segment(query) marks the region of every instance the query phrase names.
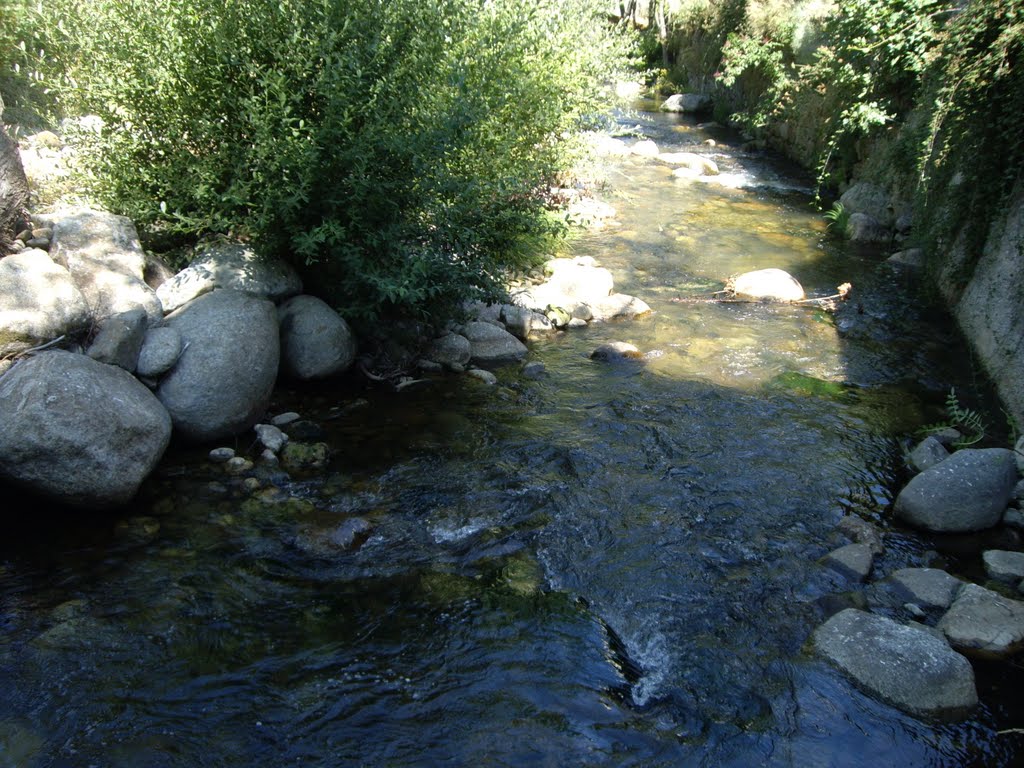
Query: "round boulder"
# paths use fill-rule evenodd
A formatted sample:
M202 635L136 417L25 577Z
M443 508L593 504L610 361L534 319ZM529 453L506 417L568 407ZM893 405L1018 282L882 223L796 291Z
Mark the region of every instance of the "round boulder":
M895 506L896 516L912 526L936 532L967 532L990 528L1000 521L1012 497L1017 478L1017 470L1014 452L1007 449L992 448L988 449L963 449L915 476L899 494Z
M802 300L805 296L802 286L796 279L783 270L775 268L768 268L741 274L733 280L733 291L739 296L757 299L763 299L786 302Z
M288 375L301 380L323 379L342 373L350 367L356 355L356 341L348 325L329 305L318 298L307 295L298 295L284 302L278 309L280 331L282 371Z
M166 325L179 333L183 343L183 350L176 365L161 381L156 393L170 414L176 431L183 437L194 442L211 441L241 433L253 427L262 416L269 402L277 375L280 351L279 333L275 308L271 301L238 291L222 289L201 296L166 318Z
M42 352L22 361L0 379L0 476L70 506L108 509L128 502L164 453L171 437L171 421L166 410L147 388L121 368L101 363L88 357L60 350Z

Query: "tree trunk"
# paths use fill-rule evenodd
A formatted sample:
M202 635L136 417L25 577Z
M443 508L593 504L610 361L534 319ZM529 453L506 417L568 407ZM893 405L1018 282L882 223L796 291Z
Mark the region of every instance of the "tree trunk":
M0 256L6 255L12 240L17 233L16 229L25 216L25 208L29 195L29 187L22 163L18 146L7 134L0 123Z

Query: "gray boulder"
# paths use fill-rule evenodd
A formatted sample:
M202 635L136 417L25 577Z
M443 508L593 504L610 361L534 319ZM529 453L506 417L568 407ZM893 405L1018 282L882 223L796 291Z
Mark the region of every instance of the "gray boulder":
M870 215L858 212L850 215L846 227L846 236L851 242L868 244L877 243L888 243L892 238L892 231Z
M182 353L182 341L180 333L172 327L164 326L156 326L148 330L145 334L136 365L136 374L143 378L154 379L161 376L172 368Z
M521 340L525 341L528 338L533 326L533 312L529 309L513 305L502 305L500 313L500 318L509 332Z
M598 322L602 322L620 318L632 318L647 314L652 311L650 306L640 299L626 294L617 293L603 298L593 299L586 307L590 310L591 320Z
M867 182L857 182L844 192L839 201L845 210L852 214L866 214L887 229L893 226L895 219L895 212L894 207L891 203L889 194L882 188L877 185Z
M140 306L134 309L112 315L101 321L97 333L87 351L88 355L97 361L122 368L130 373L135 371L140 352L144 341L147 328L147 317L145 312Z
M991 579L1008 584L1018 584L1024 577L1024 552L1000 550L990 550L983 553L983 560L986 573Z
M440 338L433 340L424 356L429 360L450 368L457 365L461 370L469 363L472 352L470 341L466 337L459 334L450 333Z
M50 252L56 262L67 268L89 305L94 319L101 320L112 315L142 307L152 323L162 318L164 309L155 292L144 281L147 257L142 248L134 224L128 218L90 209L73 209L53 214L50 218L53 230Z
M944 460L950 455L945 446L936 438L932 436L928 436L913 449L909 457L911 465L919 472L926 470Z
M813 640L816 651L839 668L870 694L912 715L925 717L954 718L963 716L978 703L972 667L966 658L952 650L946 643L926 629L902 625L890 619L851 608L835 615L815 631Z
M674 153L660 153L657 158L659 162L675 166L673 176L687 176L691 177L702 176L717 176L720 172L716 163L710 158L692 152L678 152Z
M245 244L216 244L201 250L188 267L160 285L157 292L166 312L171 312L200 296L219 288L229 289L252 294L278 302L300 293L302 289L301 279L292 267L281 260L262 257Z
M681 113L697 113L709 111L712 106L712 99L710 95L699 93L687 93L685 94L674 94L670 96L664 101L660 107L661 111Z
M282 371L288 375L301 380L323 379L342 373L352 365L357 350L355 339L346 321L324 302L318 298L306 295L299 295L285 301L277 310L280 329Z
M490 367L517 362L521 360L526 356L528 351L524 344L502 328L483 322L470 322L464 326L464 335L470 341L471 355L471 362L480 367Z
M89 305L65 268L54 263L46 252L34 248L0 259L0 356L23 351L66 334L82 330L91 322Z
M155 392L170 414L176 431L184 438L197 442L210 441L244 432L256 424L268 405L278 371L280 346L276 312L273 303L253 295L231 290L217 290L196 299L167 318L166 325L179 333L183 343L183 351L176 365L161 381Z
M1017 470L1013 452L1006 449L993 448L989 449L962 449L940 463L916 475L898 495L895 506L896 517L911 525L936 532L968 532L992 527L999 522L1011 498L1017 479Z
M940 569L926 568L908 568L898 570L891 574L884 583L889 585L901 601L908 601L925 608L944 609L950 606L957 592L963 584L959 579Z
M802 300L805 296L804 290L799 282L792 276L783 270L775 268L767 268L744 273L734 278L732 286L734 292L739 296L757 299L763 299L786 302Z
M59 350L41 352L20 362L0 379L0 476L71 506L90 508L107 508L127 503L163 455L171 437L171 421L165 409L150 391L123 369L98 362L86 356Z
M1008 656L1024 648L1024 603L1006 598L992 591L974 584L968 584L962 587L949 610L940 620L937 626L946 636L952 646L961 652L985 658L1000 658Z

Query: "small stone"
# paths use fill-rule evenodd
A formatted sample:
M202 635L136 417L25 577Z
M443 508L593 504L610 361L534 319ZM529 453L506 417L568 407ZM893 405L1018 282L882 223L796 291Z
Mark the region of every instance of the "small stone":
M497 377L492 373L488 371L480 369L473 368L466 371L466 375L482 382L487 385L495 385L498 381Z
M44 250L48 250L51 242L49 238L40 238L34 237L25 242L27 247L32 248L39 248Z
M225 464L227 471L232 474L241 474L250 470L254 467L253 463L244 457L234 456L226 461Z
M261 444L267 449L277 454L288 440L288 436L276 426L269 424L257 424L254 429Z
M917 604L908 602L903 605L904 610L913 617L917 619L922 619L926 618L926 612L919 606Z
M288 442L282 451L280 457L282 464L287 470L299 472L320 470L327 466L330 456L330 450L328 444L321 442L312 443L296 442Z
M420 371L424 373L441 374L444 369L443 365L431 360L421 358L417 361L417 365Z
M944 427L929 435L939 441L944 447L949 448L959 441L963 439L962 433L958 430L952 427Z
M870 548L867 544L853 543L840 548L826 555L822 560L823 564L844 577L858 581L865 581L873 566L873 556Z
M932 436L928 436L917 445L910 454L910 464L919 472L928 469L949 457L949 452L939 440Z
M171 369L175 364L181 355L183 346L180 333L173 328L165 326L160 326L147 329L138 357L136 365L136 374L141 377L148 378L157 378Z
M262 462L269 465L277 465L279 462L278 456L274 452L269 449L264 449L260 456Z
M286 412L273 417L270 421L271 425L278 427L281 427L292 423L299 420L301 417L297 412Z
M211 450L208 455L210 460L215 463L225 463L234 458L236 454L235 450L229 447L220 447Z
M574 307L571 314L573 319L579 319L588 322L594 318L594 314L590 306L584 303L580 303Z
M882 534L878 527L871 523L853 515L848 515L840 520L836 528L854 542L867 545L873 554L877 555L883 552Z
M1024 579L1024 552L1020 552L1001 550L990 550L983 553L983 559L986 572L991 579L1006 583L1017 583Z
M573 317L569 321L567 325L568 328L584 328L588 325L587 321L580 318Z
M262 486L259 480L254 477L248 477L243 481L242 486L245 492L252 494L260 490Z

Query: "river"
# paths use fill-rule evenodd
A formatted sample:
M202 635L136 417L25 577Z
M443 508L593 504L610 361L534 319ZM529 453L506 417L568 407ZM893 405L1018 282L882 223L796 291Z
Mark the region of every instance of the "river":
M730 134L673 115L629 115L665 151L699 151L715 159L723 174L703 181L675 181L666 167L636 159L612 164L602 196L618 210L615 221L569 240L566 253L591 256L614 273L617 290L644 298L653 314L534 339L529 356L547 367L543 379L526 379L515 366L500 370L497 388L454 376L397 392L332 384L279 390L272 411L299 411L310 433L333 448L330 469L305 478L262 469L258 491L228 476L199 450L174 448L131 508L110 516L52 515L4 501L16 523L0 543L0 768L11 766L733 766L1010 766L1020 759L1024 718L1017 696L1023 676L1014 662L976 666L982 704L965 723L939 724L914 719L868 697L806 649L810 634L831 612L865 602L864 591L825 568L819 558L847 541L835 529L845 514L875 523L887 534L874 579L902 567L936 565L980 581L978 547L1008 542L1009 532L940 540L897 526L888 508L906 475L903 453L914 430L942 418L942 404L951 385L991 408L992 397L947 317L931 306L915 275L883 265L884 253L857 250L827 235L823 217L810 206L809 181L775 159L743 152ZM732 274L771 265L793 273L813 297L851 281L853 296L836 314L804 307L702 302ZM588 359L596 345L628 340L645 353L639 364L606 365ZM356 517L369 524L348 547L339 544L338 528ZM252 450L248 435L232 447Z

